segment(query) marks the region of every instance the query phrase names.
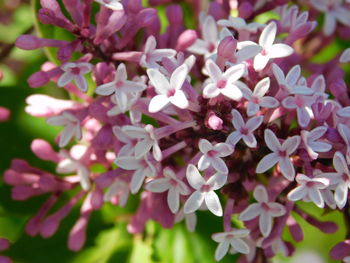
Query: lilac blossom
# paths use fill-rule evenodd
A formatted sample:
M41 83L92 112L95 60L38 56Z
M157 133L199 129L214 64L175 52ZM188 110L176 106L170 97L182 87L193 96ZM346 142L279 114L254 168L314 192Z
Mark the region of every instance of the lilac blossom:
M256 173L263 173L269 169L277 163L280 165L281 172L284 177L290 181L294 180L295 170L293 165L290 159L290 155L294 153L299 146L300 142L300 136L294 136L289 138L284 141L282 146L275 134L270 130L266 128L264 135L265 142L268 148L273 152L263 157L258 164L256 168Z
M217 216L222 216L223 214L221 205L219 199L217 195L214 191L219 189L225 184L227 180L226 174L216 173L206 180L202 177L197 168L194 165L190 164L187 167L186 176L188 181L192 188L196 190L191 195L187 200L184 206L184 214L192 213L198 209L204 201L210 211Z
M89 63L83 62L73 63L72 61L61 66L61 68L64 72L58 80L56 84L60 87L64 87L69 83L74 80L78 88L83 92L87 92L88 88L87 82L84 76L84 75L92 71L93 66Z
M123 6L120 2L119 0L95 0L95 1L104 6L107 8L112 9L110 10L116 11L123 10Z
M327 152L331 150L332 146L332 145L322 141L316 141L319 140L326 133L327 129L328 128L324 126L320 126L310 131L302 130L301 133L301 139L303 144L309 155L311 159L317 159L318 156L320 152Z
M269 202L268 194L265 187L260 185L255 188L254 193L254 197L259 203L254 203L250 205L240 214L239 219L243 221L247 221L259 216L259 227L260 231L264 237L268 237L271 232L273 223L272 222L272 217L279 217L285 215L286 211L283 205L276 202Z
M339 60L340 63L349 63L350 61L350 48L348 48L344 51L343 52L340 57Z

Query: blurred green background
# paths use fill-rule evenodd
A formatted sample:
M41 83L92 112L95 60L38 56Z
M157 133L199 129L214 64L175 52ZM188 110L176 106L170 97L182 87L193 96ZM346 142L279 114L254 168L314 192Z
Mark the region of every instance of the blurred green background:
M37 197L23 202L11 201L10 187L3 184L0 176L0 237L8 238L12 243L11 249L3 253L13 258L15 262L40 263L54 262L61 263L107 263L117 262L144 263L153 262L176 263L207 263L214 262L214 252L217 244L211 239L211 233L222 232L221 219L203 211L198 213L199 222L195 233L188 233L183 224L179 224L170 230L164 230L156 223L150 222L147 226L145 235L133 236L129 235L126 230L127 221L129 217L120 215L128 215L135 211L138 197L133 197L125 209L118 208L106 203L101 211L94 212L89 223L87 235L87 241L83 249L77 253L70 252L67 247L67 237L70 230L79 216L79 206L63 221L58 231L52 238L30 237L25 234L24 227L29 218L33 216L48 196ZM25 32L35 33L33 8L28 1L0 0L0 69L5 76L0 82L0 105L11 109L11 117L8 122L0 123L0 175L10 166L11 158L23 158L33 165L49 171L54 171L54 165L40 160L33 155L30 150L30 144L34 138L43 138L52 142L60 129L48 126L43 118L33 118L24 112L25 98L34 93L45 93L60 98L64 98L68 95L53 85L49 85L43 88L31 89L27 83L27 78L33 73L39 70L42 63L46 61L48 53L44 54L43 50L35 51L25 51L17 49L13 45L16 38ZM285 259L280 255L276 257L275 262L301 262L298 254L303 253L315 254L316 258L307 261L311 263L334 262L329 259L328 252L332 246L343 239L345 235L344 224L341 212L331 212L321 218L337 222L340 226L339 232L332 235L326 235L297 217L305 232L305 240L296 246L298 252L292 259ZM55 37L61 38L64 33L60 30L55 31L48 27L42 27L42 34L50 34ZM322 211L311 205L303 205L305 209L320 217ZM338 52L342 46L336 43L324 53L332 56L332 52ZM221 262L235 262L235 256L226 256ZM161 16L165 20L164 8L160 8ZM286 230L284 235L287 240L291 240ZM306 254L302 254L302 260L306 259Z

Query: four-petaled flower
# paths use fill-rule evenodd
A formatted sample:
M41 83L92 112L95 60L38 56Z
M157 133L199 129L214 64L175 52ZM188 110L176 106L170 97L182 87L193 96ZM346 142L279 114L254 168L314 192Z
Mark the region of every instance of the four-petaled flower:
M162 153L159 146L158 141L154 132L154 127L149 124L144 127L139 127L128 125L123 126L121 129L123 133L127 136L131 138L138 139L138 141L135 146L134 150L135 156L138 159L145 155L152 149L152 153L154 158L159 162L162 158Z
M289 156L297 149L301 141L300 136L294 136L289 138L284 141L282 145L280 143L278 139L274 133L270 129L266 129L264 133L264 138L265 142L269 149L274 152L263 157L258 164L256 168L256 173L262 173L266 171L272 167L278 162L280 169L283 176L290 181L294 181L295 170Z
M165 57L171 58L176 55L176 51L172 49L156 49L156 45L157 45L155 37L152 35L150 35L147 40L145 44L144 50L140 59L140 64L142 67L149 68L158 68L160 67L158 63L156 62L160 62L164 56Z
M334 198L337 205L340 209L344 208L346 204L348 197L348 190L350 187L350 174L348 166L346 161L342 153L337 151L334 155L333 160L333 165L336 172L326 173L320 174L319 177L324 177L330 180L330 186L335 188Z
M61 68L64 72L60 77L57 82L58 87L63 87L67 85L69 83L74 80L77 86L82 92L86 92L88 90L88 86L86 80L83 75L87 74L88 73L92 71L93 65L89 63L85 62L80 62L76 63L72 62L68 62L61 66Z
M260 107L267 108L277 108L279 105L279 101L273 97L267 96L264 95L268 92L270 85L270 79L271 78L267 77L258 82L255 87L253 93L248 87L244 86L240 87L244 98L248 101L247 110L247 114L248 116L252 116L259 112L260 108Z
M301 132L301 137L303 144L309 155L312 159L317 159L318 155L318 152L327 152L331 150L332 146L332 145L325 142L319 141L316 140L320 139L326 132L328 127L322 126L316 128L311 131L303 130Z
M185 183L179 179L178 179L176 175L170 168L166 167L163 171L164 178L155 179L151 181L145 186L146 190L153 192L160 193L168 191L167 198L168 205L171 211L175 214L179 210L180 202L180 195L187 195L190 193L189 189Z
M311 178L303 174L298 174L296 177L296 181L298 182L299 186L292 190L287 196L289 200L293 201L302 200L307 201L311 200L314 204L323 209L325 202L321 194L321 190L327 188L329 185L330 180L326 178L321 178L319 177L315 178Z
M225 163L221 158L229 155L233 153L233 149L230 144L224 143L218 143L213 146L209 141L205 139L201 139L199 142L199 148L200 150L203 154L199 160L198 163L198 169L202 171L206 169L207 169L211 164L214 169L220 173L224 174L228 174L228 169Z
M119 204L122 208L126 205L129 195L129 189L128 185L125 181L121 180L115 180L109 187L104 195L104 201L107 202L111 202L114 204Z
M68 112L63 112L62 114L57 116L53 116L47 119L47 123L50 125L57 126L66 126L60 136L59 145L59 147L65 147L74 136L79 141L82 137L82 133L80 124L80 120L77 117L72 114Z
M226 183L227 179L227 175L219 173L212 175L206 182L199 172L197 168L193 165L189 164L187 168L186 175L188 181L192 188L196 190L187 200L184 206L184 210L185 214L192 213L198 209L204 201L209 210L216 216L222 216L223 214L222 208L219 199L217 195L214 191L219 189Z
M271 232L272 228L272 217L278 217L283 216L286 212L285 207L277 202L269 202L268 194L265 187L259 184L254 190L253 196L259 202L249 205L240 215L238 220L247 221L259 216L259 227L261 234L265 237L269 236Z
M115 73L114 80L111 82L101 85L96 88L95 92L100 95L106 96L114 94L117 103L122 112L125 112L128 106L128 100L129 102L128 94L140 92L146 89L146 85L140 82L136 82L127 80L127 72L124 63L120 63Z
M289 46L285 44L273 44L276 36L277 27L275 22L270 22L264 29L261 34L259 40L259 45L263 48L261 52L255 56L254 61L254 68L256 71L260 71L264 69L270 59L276 58L280 58L288 56L292 54L294 50Z
M149 111L152 113L160 111L170 103L182 109L187 108L189 104L185 94L181 89L183 84L186 79L188 72L188 68L186 64L184 64L179 67L175 69L170 78L170 81L159 71L156 69L148 69L147 73L150 79L151 83L155 88L156 91L159 95L154 96L151 100L149 104Z
M226 255L229 250L230 246L236 251L243 254L248 254L249 252L249 248L248 244L242 239L248 236L250 232L248 229L238 229L228 232L216 233L212 235L212 239L217 242L219 243L219 244L216 249L215 254L215 261L219 261Z
M256 116L251 118L245 123L241 115L237 110L233 109L232 112L232 123L236 131L233 132L227 137L226 142L234 146L238 143L239 140L243 139L243 140L247 146L251 148L255 148L257 146L257 142L255 137L253 133L261 124L263 121L263 116Z
M138 192L142 185L146 177L152 177L156 176L156 170L152 163L148 160L148 156L146 155L139 159L138 159L133 156L123 156L119 157L115 160L115 164L124 169L127 170L135 171L133 174L130 184L130 190L132 194L134 194Z
M239 64L232 66L223 73L213 60L208 59L205 65L207 70L210 77L209 83L204 87L203 92L203 96L206 98L214 98L221 94L233 100L239 101L242 97L242 93L240 89L234 83L239 81L237 80L242 77L244 73L245 69L244 64Z

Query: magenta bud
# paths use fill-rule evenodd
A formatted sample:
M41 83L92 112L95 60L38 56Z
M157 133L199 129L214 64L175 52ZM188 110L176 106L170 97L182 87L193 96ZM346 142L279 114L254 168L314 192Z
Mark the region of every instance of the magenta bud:
M212 113L208 114L210 115L207 121L207 125L210 126L208 127L214 130L222 130L223 126L223 120L216 115L216 114L212 112Z
M239 17L246 19L250 17L253 13L254 9L252 5L247 1L244 2L240 5L239 5L238 9L239 13Z
M84 216L81 216L71 230L69 234L68 247L70 250L75 251L79 251L83 246L85 242L86 238L86 230L88 218Z
M16 40L16 46L19 48L26 50L32 50L37 49L41 47L40 42L40 41L38 38L38 37L31 35L20 35Z
M175 25L182 24L183 20L183 16L182 9L179 5L171 5L166 8L166 12L169 22L169 23L171 26Z
M47 73L42 71L40 71L33 74L29 77L28 82L29 86L33 88L37 88L42 86L49 82L50 79L49 78L47 75Z
M53 149L50 144L46 141L41 139L34 139L31 145L31 149L35 155L39 158L43 160L50 161L57 163L61 160L60 159L58 155Z
M7 121L9 119L10 115L10 110L6 108L0 106L0 122Z
M157 17L157 10L153 8L145 8L137 14L136 19L137 17L137 24L141 27L146 27L152 24Z
M237 40L230 36L228 36L221 40L218 47L218 56L220 56L229 59L232 57L233 57L234 51L236 50L237 44Z
M8 240L4 238L0 238L0 251L3 251L8 249L10 245L9 241Z
M329 85L330 92L331 91L334 95L335 97L339 98L345 94L346 94L347 90L346 84L345 83L343 79L338 79L334 81Z
M197 31L188 29L181 33L177 41L176 50L181 51L183 51L194 44L198 37L196 32Z
M91 200L91 205L94 210L97 210L101 208L104 202L103 197L103 192L100 188L96 187L92 193Z
M346 240L344 241L339 243L332 248L330 252L330 256L335 260L342 260L342 259L350 254L350 240Z

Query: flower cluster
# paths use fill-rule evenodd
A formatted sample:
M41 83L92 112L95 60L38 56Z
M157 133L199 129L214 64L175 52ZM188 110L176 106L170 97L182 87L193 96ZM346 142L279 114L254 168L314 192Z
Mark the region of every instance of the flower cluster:
M63 28L76 38L72 41L48 39L27 35L19 36L16 46L27 50L48 47L57 48L58 65L49 62L29 78L28 83L33 88L42 86L51 81L68 91L75 100L65 100L37 94L28 98L26 111L33 116L47 118L47 124L63 128L56 141L60 149L56 152L48 142L38 139L33 141L32 150L39 158L57 164L55 174L31 166L24 160L14 160L4 175L4 181L12 186L12 199L24 200L37 195L48 194L49 198L27 225L26 230L29 235L53 236L62 220L82 200L80 216L69 234L68 247L76 252L84 245L86 228L91 214L107 202L126 207L130 194L141 193L139 207L127 226L130 233L141 233L147 221L153 219L167 228L184 219L190 231L195 231L197 209L207 210L224 221L223 233L213 233L212 239L218 243L214 258L218 261L228 253L241 253L240 262L265 262L279 251L289 257L295 248L281 236L286 226L297 243L303 239L303 233L292 212L296 213L323 232L332 233L338 229L333 222L322 222L297 206L296 201L310 202L321 208L341 209L349 216L348 190L350 186L350 101L341 64L350 62L350 49L323 64L311 63L310 58L338 36L350 36L350 4L342 1L298 1L312 10L302 12L298 6L280 5L289 1L215 1L210 3L208 12L203 12L200 1L190 1L199 27L195 30L186 29L182 7L178 4L166 5L168 25L162 34L161 21L155 8L142 6L139 0L120 1L108 0L64 1L68 19L56 0L42 0L38 18L41 23ZM256 16L272 9L281 18L261 24L254 22ZM350 255L349 240L333 248L343 253L330 253L336 259L342 259ZM52 209L65 192L74 192L73 197L58 209ZM321 13L325 13L325 21L318 30L316 20ZM97 173L91 168L98 163L104 170ZM242 222L241 226L231 221L234 214ZM229 16L232 10L238 12L238 17ZM159 5L170 1L149 1ZM97 8L97 13L94 18L91 11Z

